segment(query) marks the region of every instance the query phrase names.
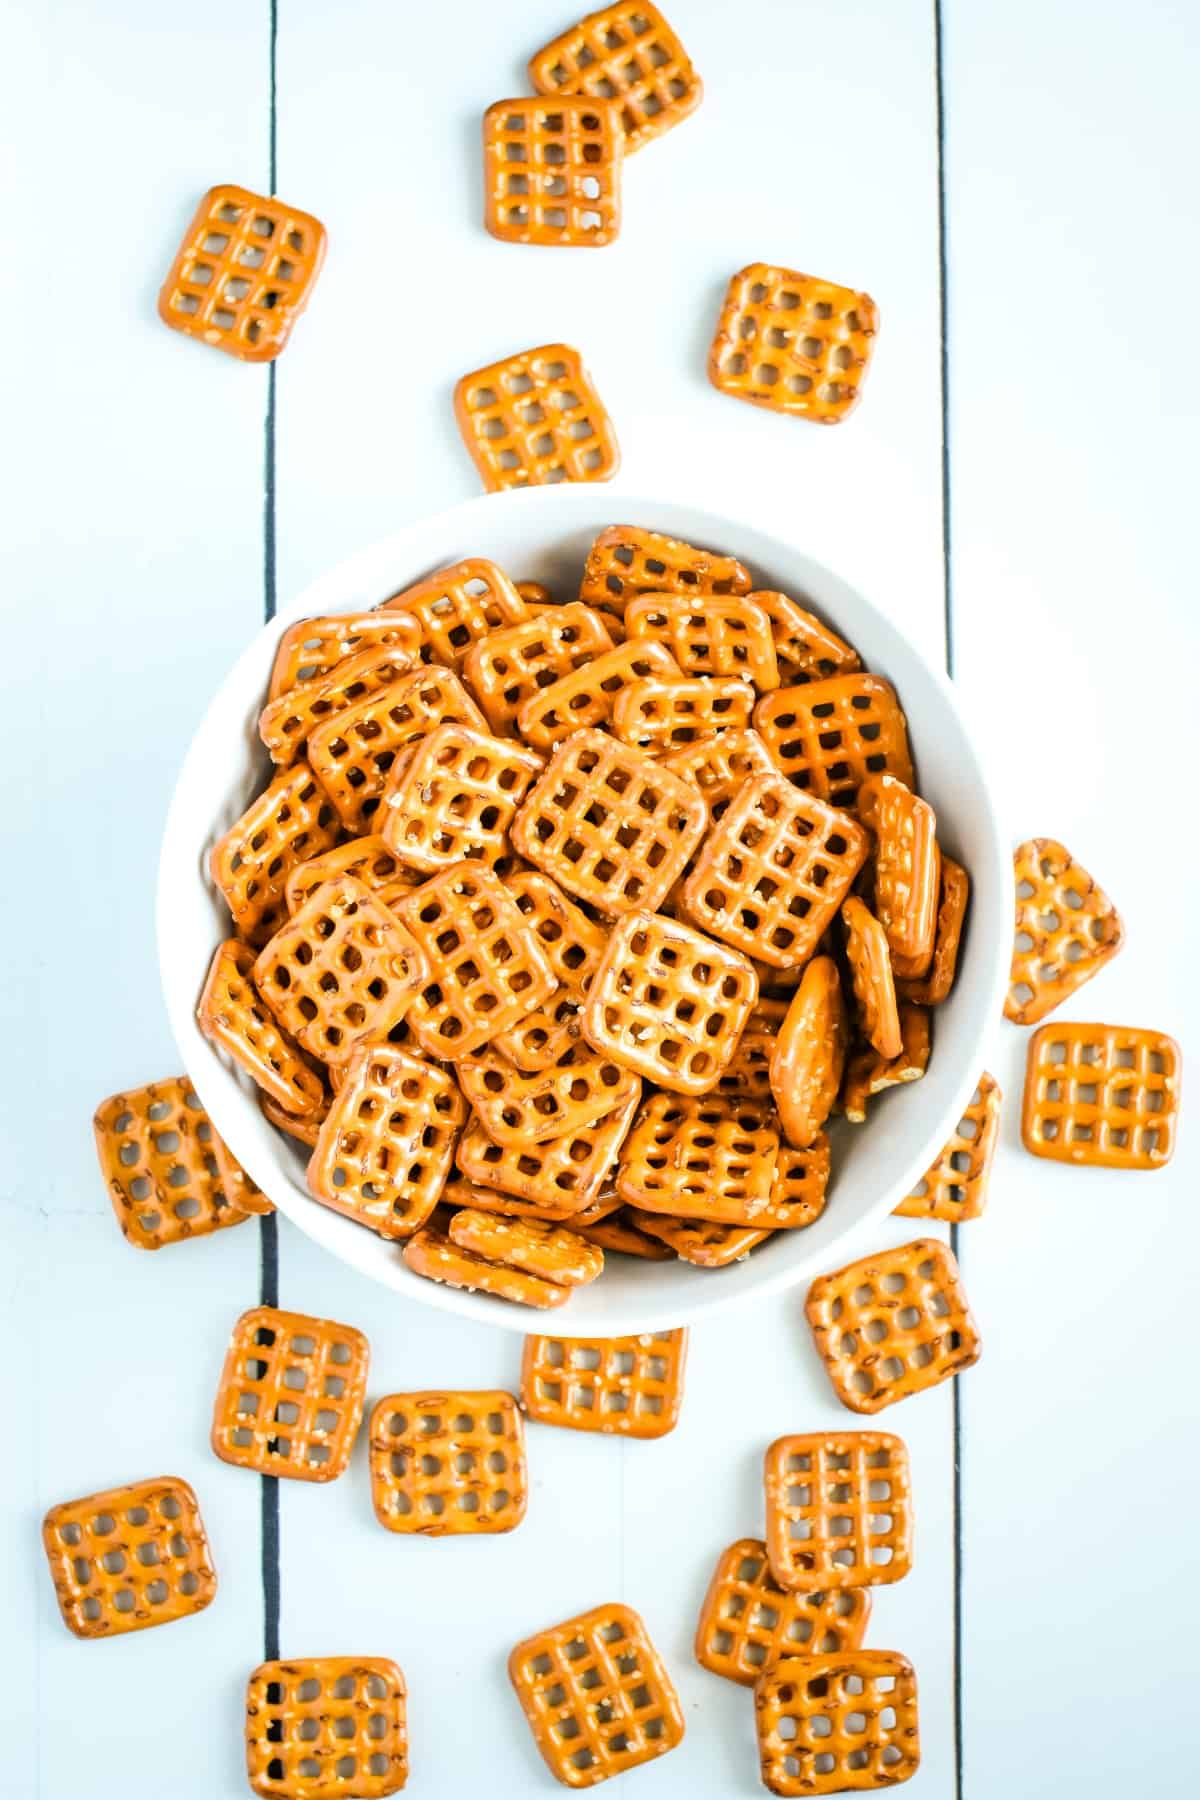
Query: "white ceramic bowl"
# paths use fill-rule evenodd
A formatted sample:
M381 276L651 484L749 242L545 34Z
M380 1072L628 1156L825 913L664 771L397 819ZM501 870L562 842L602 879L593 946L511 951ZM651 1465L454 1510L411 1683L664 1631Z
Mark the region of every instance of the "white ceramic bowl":
M222 1137L279 1209L330 1252L405 1296L524 1331L540 1316L487 1296L456 1291L413 1275L402 1262L401 1249L311 1200L305 1184L305 1152L262 1118L250 1085L221 1060L196 1027L195 1008L213 949L229 930L228 912L207 873L208 851L268 779L269 765L256 731L278 638L299 617L369 608L440 566L474 554L495 560L516 578L543 580L557 595L574 592L591 539L612 521L652 527L743 559L760 585L802 597L861 650L865 665L894 682L909 720L920 789L937 811L940 841L972 873L972 909L953 996L937 1012L933 1053L926 1078L878 1098L865 1126L836 1128L830 1199L821 1219L805 1230L779 1232L749 1259L719 1272L612 1256L601 1280L579 1292L554 1320L574 1332L614 1335L685 1323L720 1306L795 1284L870 1248L870 1230L919 1179L949 1135L983 1067L986 1038L1001 1009L1011 941L1011 860L978 752L949 683L922 660L892 623L862 596L789 543L733 520L689 505L637 498L602 487L554 486L478 498L365 549L310 585L258 634L220 687L187 753L167 819L159 871L158 930L161 971L172 1027L188 1073Z

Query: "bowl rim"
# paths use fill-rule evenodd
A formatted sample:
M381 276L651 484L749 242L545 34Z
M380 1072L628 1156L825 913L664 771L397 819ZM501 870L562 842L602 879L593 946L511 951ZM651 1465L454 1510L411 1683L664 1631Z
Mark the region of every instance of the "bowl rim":
M401 1296L407 1295L446 1311L525 1333L547 1316L473 1290L460 1290L416 1276L398 1257L383 1262L378 1247L391 1245L297 1191L280 1191L255 1144L244 1139L224 1093L213 1087L221 1061L195 1025L195 1006L204 975L200 970L192 991L171 973L175 960L171 896L181 849L190 838L187 815L190 786L207 739L231 689L290 624L319 610L337 611L326 591L334 585L350 591L359 572L389 558L400 564L418 541L435 536L462 539L478 523L483 534L496 506L566 512L582 495L576 483L478 495L418 519L351 553L313 578L254 633L213 692L178 767L163 829L156 884L156 939L160 974L170 1025L189 1078L222 1138L283 1214L327 1252ZM771 520L742 509L736 517L670 492L648 495L621 482L582 490L590 500L603 497L611 521L657 516L667 530L666 514L686 510L705 522L693 528L700 541L720 546L752 533L769 552L750 559L770 566L770 548L819 572L825 585L849 593L886 634L898 638L938 691L970 754L985 811L983 834L992 866L985 872L990 880L1011 881L1011 843L1002 821L988 759L947 674L929 660L873 599L788 539ZM981 1003L973 1053L953 1089L953 1101L930 1127L928 1139L826 1251L819 1267L838 1268L864 1251L866 1238L929 1167L972 1095L1007 987L1012 946L999 937L986 958L986 1006ZM657 1301L651 1290L604 1330L603 1335L635 1334L694 1322L720 1310L788 1289L816 1272L811 1262L800 1257L762 1265L756 1279L734 1289L719 1280L723 1271L695 1271L694 1295ZM911 1220L914 1236L938 1226L935 1220ZM342 1227L362 1238L366 1248L359 1257ZM980 888L978 859L971 870L973 897ZM569 1304L562 1329L571 1333Z

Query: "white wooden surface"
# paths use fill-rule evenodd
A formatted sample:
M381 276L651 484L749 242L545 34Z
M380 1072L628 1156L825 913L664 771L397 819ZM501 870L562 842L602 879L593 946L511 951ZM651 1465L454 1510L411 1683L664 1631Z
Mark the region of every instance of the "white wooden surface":
M206 1417L228 1325L260 1293L257 1226L147 1258L122 1244L94 1166L88 1118L99 1097L175 1068L158 994L150 920L157 837L175 766L212 685L263 616L267 377L166 333L153 314L157 284L198 194L214 180L269 183L272 42L265 5L204 15L128 0L115 7L10 5L3 116L13 245L2 307L6 642L5 1106L0 1308L8 1377L0 1534L0 1795L43 1800L222 1800L242 1793L239 1690L264 1644L259 1482L211 1458ZM630 482L765 515L892 609L931 658L944 656L935 17L925 0L747 1L677 0L672 12L709 89L697 118L629 164L622 241L595 257L501 247L479 227L478 113L522 84L524 57L572 16L559 0L415 10L374 0L282 0L276 50L278 190L328 223L331 255L312 307L277 370L274 524L280 594L386 529L475 490L448 408L456 375L507 350L561 336L582 347L617 422ZM1002 756L1014 829L1064 837L1125 911L1129 949L1068 1011L1189 1033L1198 1000L1189 921L1198 867L1191 776L1197 626L1190 562L1198 377L1177 348L1200 271L1190 218L1190 112L1200 61L1187 7L949 0L943 5L954 671ZM1198 1471L1189 1387L1197 1293L1196 1154L1187 1128L1171 1172L1140 1181L1034 1163L1016 1145L1021 1034L998 1026L995 1065L1011 1101L989 1216L960 1235L986 1355L962 1383L961 1645L956 1645L952 1394L945 1387L889 1416L915 1455L918 1569L877 1598L871 1641L910 1653L921 1677L924 1753L913 1800L1146 1792L1173 1800L1193 1787L1180 1736L1198 1672L1185 1603L1188 1533L1150 1531L1189 1517ZM690 1727L682 1749L630 1780L667 1800L757 1792L748 1696L695 1667L689 1643L710 1564L727 1541L759 1529L757 1461L773 1434L838 1421L792 1296L695 1331L683 1423L659 1445L623 1444L530 1428L534 1489L528 1522L508 1540L406 1544L373 1524L362 1458L330 1489L281 1484L283 1654L393 1654L411 1685L412 1790L450 1799L553 1791L507 1689L502 1659L516 1637L606 1597L638 1605L677 1677ZM104 1645L76 1643L59 1624L36 1533L52 1501L163 1470L194 1481L212 1533L222 1591L201 1619ZM822 432L725 401L704 382L704 351L725 277L756 256L864 284L881 302L885 331L862 411L844 431ZM387 1299L280 1225L281 1301L360 1324L373 1341L372 1394L424 1384L514 1385L520 1340Z

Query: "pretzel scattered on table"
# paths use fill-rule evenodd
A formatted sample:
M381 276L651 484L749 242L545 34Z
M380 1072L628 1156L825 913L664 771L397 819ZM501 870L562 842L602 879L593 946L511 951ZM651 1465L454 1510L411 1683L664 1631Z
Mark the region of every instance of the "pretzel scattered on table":
M322 1483L337 1479L346 1469L362 1415L370 1351L365 1335L351 1327L263 1305L244 1313L234 1325L214 1405L211 1445L220 1460L260 1473Z
M840 1088L847 1049L848 1028L839 972L831 957L815 956L807 965L779 1027L769 1062L769 1092L774 1098L784 1133L791 1146L804 1149L812 1144L831 1113Z
M448 1233L453 1243L489 1261L503 1263L556 1284L572 1288L588 1284L599 1277L604 1267L603 1251L571 1229L545 1221L507 1217L498 1212L464 1207L451 1218Z
M564 95L551 100L523 98L497 101L483 116L485 226L491 235L504 241L539 246L600 247L617 241L621 220L621 171L625 141L619 109L605 99Z
M701 596L749 594L753 584L749 572L738 559L701 549L665 534L629 525L614 525L603 530L594 541L588 553L578 599L621 618L629 601L642 593L670 594L694 600Z
M855 672L776 690L761 697L754 710L754 724L780 768L792 783L836 807L854 811L859 787L872 774L890 773L911 788L915 784L905 718L892 685L879 676Z
M751 1688L762 1674L774 1667L781 1656L854 1651L860 1647L870 1615L871 1597L865 1589L831 1589L824 1593L787 1592L772 1575L764 1541L745 1537L728 1546L717 1562L702 1606L694 1642L695 1658L704 1669Z
M391 1532L429 1536L494 1534L511 1531L523 1521L529 1496L523 1420L512 1394L498 1390L396 1393L380 1399L371 1415L367 1437L373 1505L378 1522Z
M264 1800L324 1800L325 1795L375 1800L398 1793L408 1781L408 1758L405 1680L396 1663L384 1658L325 1657L265 1662L253 1671L247 1684L245 1738L249 1787Z
M488 720L491 730L501 736L515 735L521 706L549 685L579 669L614 647L613 638L602 614L577 602L557 607L543 600L533 617L520 624L493 631L473 646L463 664L463 677Z
M287 628L279 639L268 691L268 705L293 689L330 675L337 665L369 650L383 653L394 649L418 655L424 638L418 621L409 613L373 611L306 618Z
M903 1042L891 960L883 925L858 896L851 894L844 902L841 915L845 933L845 953L850 972L859 1028L873 1050L883 1059L890 1060L902 1054Z
M1066 1021L1042 1025L1030 1038L1021 1119L1022 1142L1032 1154L1055 1161L1130 1170L1150 1170L1163 1167L1173 1156L1181 1093L1181 1057L1178 1044L1168 1035L1148 1029Z
M765 1453L766 1550L775 1582L791 1592L826 1592L894 1583L908 1574L912 1561L912 1499L908 1452L902 1439L885 1433L849 1431L790 1435L776 1439Z
M492 491L562 481L603 481L611 479L621 465L615 428L577 349L556 342L524 351L463 375L454 388L454 408L459 430L487 490Z
M1035 839L1021 845L1013 855L1017 887L1014 948L1009 990L1004 1005L1005 1016L1017 1024L1035 1024L1094 975L1121 950L1125 938L1122 920L1111 900L1062 845L1050 839Z
M699 106L704 89L682 45L652 0L616 0L549 42L530 60L528 71L535 90L542 94L583 93L598 97L612 96L618 108L629 152L679 123Z
M116 1218L126 1240L137 1248L150 1250L243 1223L252 1209L233 1193L217 1159L218 1138L188 1078L179 1076L109 1097L95 1110L93 1126L98 1157Z
M959 1223L979 1217L985 1209L991 1170L999 1135L1001 1091L993 1075L984 1072L950 1139L934 1163L910 1193L893 1210L900 1216L934 1218Z
M286 919L285 882L293 868L337 844L337 816L331 801L308 763L302 761L278 775L212 849L209 860L210 875L226 899L239 934L260 948Z
M424 1226L405 1242L403 1260L413 1272L426 1278L455 1288L485 1292L505 1300L539 1309L550 1309L564 1304L570 1297L571 1289L511 1266L492 1262L457 1244L437 1227L430 1224Z
M710 351L708 369L712 384L726 394L782 413L807 417L827 426L842 422L857 406L879 328L879 310L869 295L795 271L759 262L746 266L731 278Z
M63 1622L74 1635L86 1639L121 1635L164 1624L204 1610L216 1595L217 1579L196 1495L186 1480L166 1476L128 1484L49 1508L42 1525L43 1542Z
M203 1034L217 1047L225 1051L240 1068L285 1111L301 1120L324 1112L327 1101L325 1086L288 1034L281 1029L251 980L256 960L254 949L234 938L220 945L213 958L197 1010L197 1020Z
M761 693L780 685L771 618L750 596L708 597L702 602L669 594L649 593L628 602L623 619L630 638L659 641L669 650L685 677L744 677Z
M430 874L457 862L472 860L494 865L507 854L508 830L528 787L543 768L543 758L511 741L496 738L459 723L446 723L427 734L393 766L377 818L382 839L404 863Z
M758 1679L755 1701L762 1781L773 1794L789 1797L889 1787L912 1777L920 1763L916 1680L910 1661L895 1652L860 1649L782 1659Z
M659 1438L674 1429L681 1409L688 1336L686 1327L621 1337L581 1339L560 1336L526 1335L521 1378L521 1404L529 1418L548 1424L577 1430L641 1438Z
M579 729L610 725L620 695L631 685L653 678L669 684L682 680L681 671L664 645L647 639L623 641L523 701L516 717L521 738L540 751L551 752Z

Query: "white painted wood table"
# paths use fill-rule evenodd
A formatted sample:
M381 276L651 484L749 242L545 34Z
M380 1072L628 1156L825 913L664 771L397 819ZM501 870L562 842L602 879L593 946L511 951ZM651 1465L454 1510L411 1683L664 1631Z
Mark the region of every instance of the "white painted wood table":
M562 0L417 8L379 0L181 9L144 0L10 0L4 26L8 268L3 287L6 817L2 1311L6 1429L0 1496L0 1793L15 1800L221 1800L244 1793L239 1704L245 1673L265 1652L391 1654L410 1679L413 1792L467 1798L552 1791L503 1676L514 1639L604 1596L640 1607L678 1680L689 1726L682 1749L631 1778L648 1800L757 1792L749 1697L691 1661L693 1620L716 1552L759 1525L758 1458L773 1434L841 1422L805 1336L798 1293L696 1329L683 1422L660 1444L616 1443L535 1428L529 1522L509 1539L431 1543L384 1538L371 1518L361 1444L351 1474L330 1489L281 1484L279 1558L259 1530L271 1491L207 1452L207 1413L228 1325L261 1291L258 1225L147 1258L120 1241L94 1163L88 1119L100 1096L173 1070L151 935L157 841L175 769L212 688L273 603L343 554L476 489L449 407L455 376L510 349L561 337L581 345L618 425L629 482L752 514L789 532L900 618L931 660L947 659L1002 773L1014 834L1062 836L1119 902L1129 948L1065 1013L1192 1033L1197 1014L1195 428L1200 392L1187 317L1200 281L1192 207L1199 44L1190 7L1077 0L842 0L675 1L672 12L708 84L700 114L629 165L621 242L595 258L499 246L481 231L477 117L490 100L521 91L524 57L572 16ZM1149 1181L1038 1164L1016 1142L1022 1034L998 1023L992 1063L1009 1096L989 1215L961 1231L961 1261L987 1346L979 1368L887 1417L914 1453L920 1544L912 1578L878 1593L871 1641L907 1651L920 1673L924 1756L913 1799L1194 1794L1196 1649L1187 1598L1196 1492L1197 1132L1186 1129L1172 1170ZM73 1641L57 1619L36 1530L48 1503L161 1470L199 1488L221 1574L219 1601L194 1622L102 1646ZM272 375L167 333L154 316L156 288L200 191L218 179L277 189L327 222L332 250L310 312ZM725 278L758 257L867 286L883 307L883 337L862 409L845 430L823 432L728 402L705 383L704 352ZM374 1387L515 1384L520 1338L395 1300L325 1259L284 1221L276 1233L281 1302L360 1324L374 1344Z

